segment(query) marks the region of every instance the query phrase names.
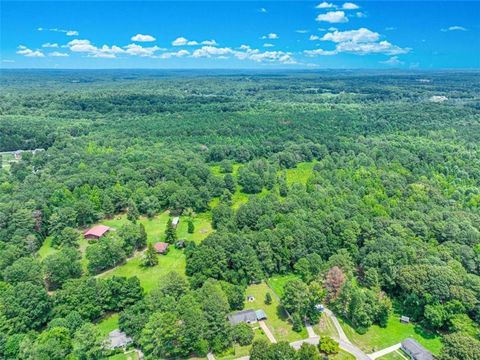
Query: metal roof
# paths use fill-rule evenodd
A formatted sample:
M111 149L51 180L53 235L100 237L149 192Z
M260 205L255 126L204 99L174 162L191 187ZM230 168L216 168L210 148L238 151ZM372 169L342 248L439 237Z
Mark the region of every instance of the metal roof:
M233 325L236 325L243 322L249 323L257 321L257 317L255 311L251 309L247 310L245 310L229 314L228 317L229 322Z
M262 320L267 319L267 316L265 312L261 309L255 311L257 319L258 320Z
M434 360L432 353L427 350L415 340L411 338L408 338L401 342L402 349L412 356L414 360Z
M110 227L103 225L98 225L89 229L84 232L84 236L92 236L99 237L103 236L106 232L110 230Z

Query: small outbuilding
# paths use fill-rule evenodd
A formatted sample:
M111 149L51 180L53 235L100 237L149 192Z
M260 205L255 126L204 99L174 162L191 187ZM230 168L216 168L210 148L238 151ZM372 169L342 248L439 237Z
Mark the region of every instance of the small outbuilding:
M84 237L89 240L97 240L103 236L109 231L111 230L111 228L107 226L103 225L97 225L87 230L83 233Z
M401 316L400 318L400 322L405 323L410 323L410 318L406 316Z
M160 254L166 254L168 251L169 244L164 242L158 242L154 244L154 248L157 253Z
M115 329L109 333L107 342L106 342L105 346L107 349L111 349L111 350L119 348L124 348L126 347L133 342L132 338L127 336L123 331L122 333L119 329Z
M177 228L178 225L180 220L179 217L174 217L172 220L172 224L174 228Z
M420 344L415 340L411 338L408 338L401 342L401 348L404 352L408 354L412 360L434 360L434 358L431 352L427 350Z
M267 318L267 316L265 312L261 309L257 310L255 312L257 320L257 321L266 320Z
M249 302L251 302L255 301L255 297L253 295L249 295L248 297L247 295L247 301Z
M185 248L186 244L185 246L185 240L180 240L175 243L175 248L180 249L181 249Z

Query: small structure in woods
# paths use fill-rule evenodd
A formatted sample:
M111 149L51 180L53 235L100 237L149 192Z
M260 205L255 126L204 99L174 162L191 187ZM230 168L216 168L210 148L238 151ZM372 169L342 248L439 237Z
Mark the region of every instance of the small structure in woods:
M415 340L411 338L408 338L401 342L401 348L404 352L408 354L412 360L434 360L434 358L431 352L427 350Z
M172 220L172 226L175 228L177 228L178 225L180 220L179 217L174 217Z
M228 319L231 324L232 325L236 325L240 323L248 323L246 324L254 323L261 320L265 320L268 318L263 310L259 310L247 309L249 310L244 310L229 314Z
M180 240L175 243L175 248L180 249L185 248L186 244L185 246L185 240Z
M168 251L169 244L164 242L158 242L154 244L154 248L157 253L160 254L166 254Z
M109 231L111 230L111 228L107 226L103 225L97 225L87 230L83 233L84 237L89 240L97 240L103 236Z
M252 295L248 295L247 297L247 301L251 302L255 301L255 297Z
M406 316L401 316L400 318L400 322L404 323L408 323L410 322L410 318Z
M126 347L133 342L132 338L127 336L123 331L122 333L119 329L115 329L109 333L107 342L106 342L105 346L107 349L111 349L124 348Z

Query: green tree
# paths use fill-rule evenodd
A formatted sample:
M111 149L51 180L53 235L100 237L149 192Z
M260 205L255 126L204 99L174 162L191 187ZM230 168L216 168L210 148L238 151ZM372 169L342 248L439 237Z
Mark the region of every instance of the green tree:
M180 333L180 324L175 314L170 312L166 313L157 312L151 315L149 320L143 329L140 341L142 348L147 356L153 358L175 358L182 354L182 351L176 346Z
M63 327L55 327L55 328L42 332L35 343L33 349L34 359L43 360L63 360L67 358L72 349L72 342L70 337L69 330Z
M177 237L176 230L173 225L172 223L172 219L170 217L167 222L166 228L165 231L165 241L170 244L174 244L177 240Z
M130 221L135 224L136 224L137 221L140 215L138 211L137 207L135 203L131 198L128 203L127 218Z
M158 257L156 252L152 244L150 243L149 243L145 252L143 256L142 262L143 266L150 267L154 266L158 264Z
M254 333L252 329L248 324L244 323L241 323L233 327L232 332L232 337L233 341L234 341L240 345L244 346L249 345L252 343L254 337Z
M103 358L103 354L102 339L99 331L96 326L90 323L86 323L75 332L73 342L73 353L76 358L80 360L95 360Z
M296 357L299 360L321 360L321 357L317 349L314 345L306 343L303 343L300 348L297 352Z
M193 234L195 230L195 228L194 224L193 219L189 218L187 222L188 228L188 230L187 230L189 234Z
M49 289L50 290L54 290L60 287L66 280L80 277L82 273L82 267L80 263L80 253L75 248L64 248L60 252L52 254L46 257L42 264L45 275L45 280Z
M67 226L60 231L53 234L52 237L52 246L57 247L68 247L79 248L79 241L80 235L76 229Z
M319 340L319 344L318 347L320 352L327 355L337 354L339 351L339 344L335 340L328 336L321 336Z
M39 285L43 284L43 270L40 264L37 260L32 257L24 257L17 260L11 265L7 267L4 271L4 277L5 281L11 284L16 284L22 282L30 282Z
M480 357L480 341L472 337L459 333L453 333L455 334L450 334L443 337L443 343L442 352L440 356L439 355L439 360L478 360Z
M270 305L272 302L272 297L270 293L271 292L267 292L265 295L264 303L267 305Z

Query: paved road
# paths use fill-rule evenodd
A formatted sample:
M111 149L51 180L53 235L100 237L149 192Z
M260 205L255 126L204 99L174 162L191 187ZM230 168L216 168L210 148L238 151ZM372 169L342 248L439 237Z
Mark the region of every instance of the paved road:
M336 329L340 339L345 342L347 343L351 343L337 319L333 312L328 309L325 308L324 311L326 315L330 317Z
M314 331L313 326L306 322L305 325L309 338L312 338L317 336L315 332Z
M259 321L258 323L261 328L266 335L268 339L269 339L271 343L277 343L276 339L275 338L268 327L264 321Z
M395 351L401 348L401 343L397 343L399 344L396 344L381 350L370 354L368 356L373 360L374 360L387 354Z
M209 352L207 355L207 359L210 360L215 360L215 358L213 354L214 353Z

